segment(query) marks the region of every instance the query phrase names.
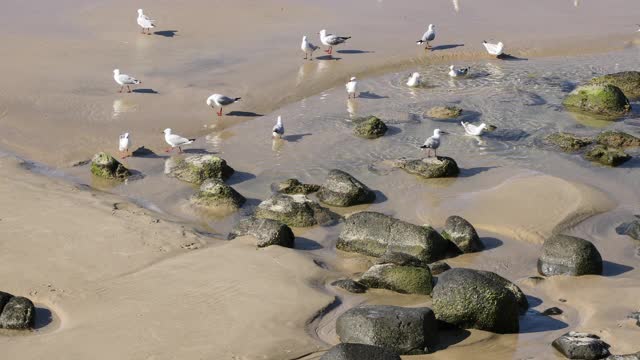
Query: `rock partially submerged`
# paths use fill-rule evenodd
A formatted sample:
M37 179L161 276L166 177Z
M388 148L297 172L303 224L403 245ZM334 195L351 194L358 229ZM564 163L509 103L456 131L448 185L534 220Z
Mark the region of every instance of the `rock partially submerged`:
M602 273L602 259L600 254L594 245L589 241L576 237L558 234L551 237L544 242L542 250L542 254L538 260L538 272L544 276L565 275L576 276L592 274L599 275Z
M624 132L618 131L605 131L601 133L595 138L597 143L606 147L620 148L635 147L640 147L640 138Z
M33 328L35 324L35 307L31 300L24 297L14 296L8 293L0 292L0 306L0 312L0 328L18 330L23 330Z
M631 107L627 98L620 88L607 84L602 85L589 85L581 86L572 91L564 100L563 103L568 109L581 111L614 119L630 112Z
M295 179L288 179L281 182L277 185L277 192L290 195L301 194L305 195L316 192L320 189L320 185L310 184L302 184L299 180Z
M608 356L605 360L640 360L640 352L638 352L633 354L619 355L612 355Z
M365 118L355 119L353 120L356 125L353 130L354 134L356 136L368 139L373 139L381 137L385 134L388 129L386 125L383 121L378 118L374 116L369 116L371 117Z
M468 221L461 217L457 216L451 216L446 219L444 230L442 232L442 236L453 243L462 253L470 253L482 250L484 247L475 229Z
M212 179L226 180L234 173L234 169L230 167L224 159L210 154L203 154L201 155L192 155L177 161L174 167L168 170L168 175L190 183L198 184L202 184L205 180Z
M354 205L371 203L375 200L376 196L374 192L361 182L349 174L341 170L333 169L329 173L327 178L319 190L317 194L318 199L323 203L332 206L345 207Z
M420 159L399 159L394 161L392 165L395 167L400 168L409 173L418 175L424 178L435 178L454 177L459 175L460 171L456 162L451 157L438 156L436 157L431 157Z
M626 235L636 240L640 240L640 215L635 215L636 219L630 222L621 224L616 228L616 232L621 235Z
M623 71L625 72L620 72L597 77L591 80L591 84L601 85L602 84L609 84L617 87L622 90L626 97L630 99L640 99L640 72L636 71Z
M270 198L260 203L256 209L255 216L259 218L276 220L293 227L306 227L319 224L324 225L334 222L338 217L337 215L308 198L304 195L293 195L275 194Z
M293 249L295 237L291 229L286 225L278 221L269 219L260 219L255 217L251 217L241 221L235 225L228 237L232 239L238 236L250 235L256 238L258 247L265 247L273 245L277 245Z
M340 279L342 280L337 280L331 283L332 286L335 286L345 290L352 293L362 293L366 292L367 288L365 285L357 281L350 279Z
M378 265L374 265L364 273L359 281L370 288L379 288L386 289L401 293L412 294L420 294L427 295L431 294L432 288L432 277L429 269L424 267L405 266L401 266L393 264L382 264Z
M456 118L462 115L463 109L456 106L437 106L430 109L426 113L428 117L439 119L451 119Z
M437 261L428 265L432 275L438 275L445 272L446 271L451 269L450 265L443 261Z
M631 156L626 153L622 150L617 148L610 148L601 145L597 145L591 149L585 154L585 158L590 161L599 163L603 165L614 167L618 166L622 164L631 159Z
M400 356L394 352L382 347L364 344L350 343L342 343L333 347L319 359L322 360L401 360Z
M593 143L593 139L586 137L580 137L573 134L562 132L558 132L550 134L546 137L546 141L554 145L564 152L577 152L590 145Z
M246 201L246 199L234 189L231 186L227 185L219 179L208 179L202 183L198 192L192 196L190 201L194 205L204 207L210 209L229 209L238 210Z
M610 346L595 335L586 333L574 332L573 331L565 334L553 341L552 346L566 357L570 359L576 359L593 360L605 358L610 354L608 350Z
M130 176L131 176L131 172L122 164L112 156L104 152L101 152L94 155L91 161L90 172L96 176L107 179L120 180L124 180Z
M401 355L423 354L429 352L429 347L437 342L437 324L433 311L427 307L417 308L406 308L383 305L370 305L368 306L359 306L351 309L339 316L336 322L336 332L342 343L357 343L378 346L394 351Z

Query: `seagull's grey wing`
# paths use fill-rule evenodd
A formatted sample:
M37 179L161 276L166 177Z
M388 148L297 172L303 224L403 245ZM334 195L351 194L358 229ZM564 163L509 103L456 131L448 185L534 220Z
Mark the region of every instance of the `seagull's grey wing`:
M424 145L426 148L437 149L439 145L439 139L436 139L432 137L430 137L425 141Z
M175 134L171 134L167 136L167 142L174 146L178 146L190 143L190 140L188 139Z
M222 106L233 104L235 100L230 98L226 96L222 96L218 98L217 101L220 105L224 105Z
M425 34L427 42L428 41L433 41L435 38L435 32L433 31L427 31Z
M335 35L328 35L326 39L327 43L331 45L332 46L344 43L349 37L339 37Z

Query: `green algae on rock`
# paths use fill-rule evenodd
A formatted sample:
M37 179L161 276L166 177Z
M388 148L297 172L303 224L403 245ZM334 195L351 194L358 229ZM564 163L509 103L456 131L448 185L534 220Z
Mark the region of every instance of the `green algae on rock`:
M392 264L382 264L378 265L374 265L365 272L360 279L360 283L364 284L370 288L379 288L386 289L401 293L412 294L420 294L427 295L431 294L432 288L432 276L429 268L425 267L403 266Z
M540 274L545 276L564 275L576 276L587 275L601 275L603 267L602 258L596 247L589 241L579 238L571 236L557 234L546 240L543 245L542 254L538 260L537 267Z
M455 106L437 106L428 110L425 114L429 117L439 119L451 119L459 117L462 114L463 110L462 108Z
M640 72L636 71L623 71L625 72L620 72L597 77L591 80L590 83L596 85L609 84L620 88L628 99L640 99Z
M589 85L581 86L572 91L564 100L562 104L570 110L576 110L613 119L626 114L630 112L631 108L629 101L620 88L607 84L602 85Z
M234 169L227 165L227 162L222 158L209 154L202 155L194 155L178 160L176 164L170 169L168 171L168 175L193 184L201 184L208 179L215 179L226 180L234 173Z
M353 120L356 125L353 130L354 134L357 136L368 139L373 139L381 137L385 134L388 129L386 125L383 121L378 118L374 116L369 117L361 118Z
M307 227L319 224L324 225L334 222L339 216L303 195L292 195L276 194L260 203L256 209L255 216L259 218L276 220L293 227Z
M590 145L593 143L593 139L585 137L580 137L573 134L562 132L558 132L548 135L545 139L546 141L554 145L564 152L577 152Z
M107 179L124 180L131 175L131 172L122 164L112 156L104 152L101 152L94 155L91 161L90 172L96 176Z
M605 131L596 136L596 142L601 145L608 147L620 148L635 147L640 147L640 138L637 137L630 134L619 131Z
M610 148L601 145L597 145L591 149L584 155L586 159L593 162L597 162L604 165L614 167L618 166L631 159L631 156L624 152L623 150L615 148Z
M421 159L404 159L404 158L393 161L392 166L402 169L407 172L413 174L418 175L424 178L437 178L454 177L459 175L460 171L458 165L452 158L443 156L433 157L434 158L429 157Z
M195 205L210 208L227 208L238 209L246 202L245 198L230 186L225 184L219 179L208 179L202 183L198 192L191 197L191 203Z
M320 185L312 184L302 184L299 180L292 178L293 179L288 179L277 184L277 192L284 194L292 195L297 194L303 194L305 195L316 192L320 189Z
M343 171L336 169L330 170L326 180L320 188L317 195L319 201L330 206L345 207L362 204L366 204L374 202L376 198L376 194L365 185L351 175Z

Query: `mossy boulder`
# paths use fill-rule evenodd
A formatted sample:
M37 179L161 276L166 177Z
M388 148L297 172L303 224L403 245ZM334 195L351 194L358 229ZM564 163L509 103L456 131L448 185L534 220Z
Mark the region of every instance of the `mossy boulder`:
M602 359L610 355L609 349L610 345L601 340L597 335L575 332L571 331L571 332L566 333L552 342L552 346L561 353L568 359L574 359L593 360Z
M31 300L24 297L17 296L15 297L6 293L1 293L3 294L11 296L6 302L1 310L0 317L0 328L6 329L23 330L33 328L35 324L35 307Z
M546 137L546 141L554 145L564 152L575 152L579 151L593 143L593 139L585 137L580 137L573 134L560 132L550 134Z
M631 108L629 101L623 92L618 87L607 84L602 85L589 85L581 86L572 91L565 99L563 103L569 110L576 110L596 115L600 115L606 117L615 118L626 114L630 112Z
M234 169L230 167L224 159L210 154L203 154L201 155L191 155L183 159L179 159L171 169L168 169L168 175L187 182L200 185L206 180L211 179L227 180L234 172Z
M406 253L388 250L376 261L376 264L393 264L403 266L424 267L428 267L427 263L411 255Z
M299 180L295 179L288 179L277 184L277 192L290 195L299 194L303 194L305 195L316 192L320 189L320 185L310 184L302 184Z
M614 167L618 166L622 164L631 159L631 156L626 153L622 150L617 148L610 148L602 145L598 145L588 150L584 155L586 159L590 161L599 163L603 165Z
M437 106L433 107L426 112L426 116L437 119L451 119L456 118L462 115L463 109L456 106Z
M379 288L386 289L401 293L412 294L417 294L430 295L433 287L432 282L432 277L429 269L424 267L402 266L391 264L384 264L380 265L374 265L364 273L359 281L370 288Z
M640 138L623 132L617 131L606 131L599 134L596 138L596 142L601 145L608 147L618 148L639 147L640 145Z
M517 333L519 329L519 318L520 306L516 297L511 289L506 287L504 281L496 278L497 274L476 270L460 268L456 268L447 271L440 275L432 293L434 311L438 320L464 328L472 328L499 333Z
M192 196L190 202L194 205L211 209L220 209L224 208L231 209L238 209L246 202L245 198L230 186L225 184L221 179L206 179L202 184L198 192Z
M275 194L270 198L260 203L256 209L255 216L259 218L276 220L293 227L307 227L319 224L324 225L334 222L338 216L315 202L309 199L304 195L293 195Z
M593 78L590 83L596 85L609 84L618 87L625 95L628 99L640 99L640 72L636 71L623 71L625 72L620 72Z
M459 216L449 216L446 221L444 228L441 234L446 239L452 242L461 253L470 253L482 250L484 247L474 227L465 219Z
M353 130L354 134L356 136L368 139L373 139L381 137L385 134L388 129L386 125L383 121L378 118L374 116L356 119L354 121L356 125Z
M229 239L233 239L238 236L250 235L256 238L258 247L265 247L273 245L278 245L283 247L292 248L294 247L295 236L291 229L285 223L270 219L261 219L253 217L242 220L234 226L229 235Z
M364 344L352 343L343 343L334 346L325 353L319 360L401 360L400 356L396 353L388 349L382 347Z
M590 242L584 239L565 235L558 234L552 236L544 242L542 249L542 254L538 260L537 265L539 274L547 276L564 275L577 276L590 274L599 275L602 273L603 265L602 258L596 247Z
M375 200L376 196L374 192L361 182L349 174L343 171L337 169L329 170L327 178L319 190L317 194L318 199L323 203L331 206L346 207L361 204L371 203Z
M122 164L112 156L104 152L101 152L94 155L91 161L90 170L93 175L106 179L123 180L131 176L131 172Z
M368 287L360 282L350 279L342 279L331 282L331 285L342 289L352 293L362 293L366 292L367 288Z
M455 177L459 175L460 171L458 166L454 159L449 157L439 156L437 157L429 157L421 159L404 159L404 158L393 161L392 165L405 171L412 174L418 175L424 178L436 178Z

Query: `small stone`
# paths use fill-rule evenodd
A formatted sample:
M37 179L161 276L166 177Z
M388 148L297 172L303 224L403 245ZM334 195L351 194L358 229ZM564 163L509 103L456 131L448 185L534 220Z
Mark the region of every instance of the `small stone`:
M352 293L362 293L366 292L367 288L368 287L359 282L351 279L340 279L342 280L337 280L331 283L332 286L338 287Z
M631 111L631 107L627 98L620 88L608 84L603 85L590 85L580 86L571 92L562 103L570 110L576 110L606 117L612 120Z
M546 137L546 141L554 145L563 151L568 152L576 152L584 148L593 143L593 139L584 137L579 137L569 133L560 132L556 133L553 133Z
M246 199L234 189L230 186L225 184L221 179L211 179L205 180L200 187L199 191L191 197L191 204L211 209L218 209L222 208L239 209L246 201Z
M33 328L35 321L35 307L29 299L22 297L13 297L5 305L0 316L0 328L11 329L26 329Z
M585 154L585 158L590 161L599 163L603 165L614 167L618 166L622 164L631 159L631 156L624 152L623 150L615 148L609 148L601 145L597 145L591 149Z
M283 247L292 248L294 247L295 236L291 229L285 224L275 220L251 217L241 221L234 226L228 237L229 239L233 239L238 236L249 235L257 238L257 247L265 247L273 245L278 245Z
M400 266L393 264L384 264L382 265L374 265L362 275L360 282L370 288L379 288L386 289L400 293L430 295L433 287L431 274L429 269L424 267Z
M428 117L439 119L450 119L459 117L464 110L456 106L437 106L433 107L426 113Z
M558 301L564 303L568 302L567 301L566 299L560 298L559 297Z
M542 275L546 276L563 275L577 276L590 274L599 275L602 273L602 259L600 254L594 245L590 242L580 238L559 234L553 236L545 241L543 245L542 254L538 261L538 272Z
M224 181L228 179L234 173L234 169L230 167L224 159L210 154L204 154L202 155L191 155L183 159L179 159L169 168L164 170L168 175L193 184L202 184L205 180L212 179L218 179Z
M484 247L474 227L465 219L459 216L451 216L445 221L445 226L441 234L446 239L450 241L463 253L470 253L482 250Z
M620 131L606 131L599 134L596 138L597 143L606 147L618 148L639 147L640 145L640 138L634 136Z
M630 99L640 99L640 72L636 71L623 71L625 72L620 72L597 77L591 80L591 84L609 84L617 87Z
M310 184L302 184L299 180L295 179L288 179L281 182L277 185L277 192L290 195L297 194L303 194L305 195L316 192L320 189L320 185Z
M318 191L317 196L320 202L331 206L346 207L355 205L371 203L375 200L376 196L374 192L361 182L342 170L334 169L329 171L327 178Z
M307 227L319 224L324 225L332 223L339 217L326 208L311 200L304 195L293 195L275 194L270 198L260 203L256 209L255 216L259 218L276 220L293 227Z
M543 311L542 314L545 315L549 316L554 315L559 315L563 313L563 312L564 311L557 307L552 307Z
M393 264L403 266L423 267L427 267L427 264L419 259L411 255L405 253L387 250L376 262L376 264Z
M616 232L621 235L626 235L636 240L640 240L640 216L636 215L636 219L634 221L622 224L616 228Z
M611 347L597 336L592 334L575 332L572 331L563 335L557 339L553 341L552 346L566 357L570 359L576 359L593 360L605 358L610 354L608 348Z
M630 314L626 317L628 318L636 320L636 325L640 327L640 312L634 312Z

